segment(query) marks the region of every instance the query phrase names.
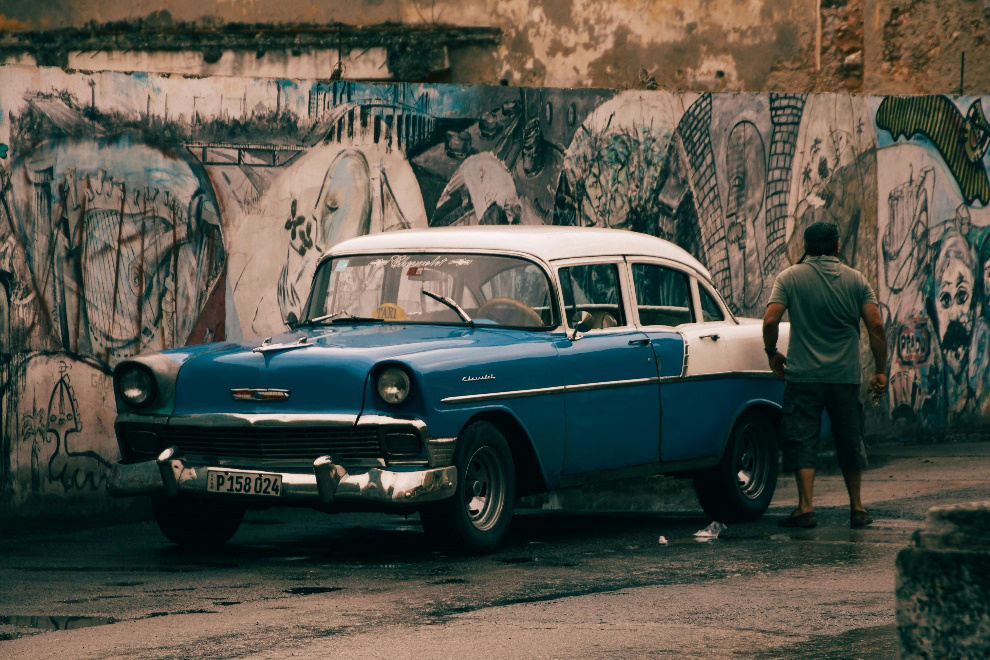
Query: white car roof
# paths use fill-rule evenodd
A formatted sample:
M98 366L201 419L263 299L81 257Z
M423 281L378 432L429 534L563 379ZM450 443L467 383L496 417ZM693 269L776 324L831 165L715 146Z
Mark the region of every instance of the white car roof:
M414 250L421 251L488 250L517 252L534 256L546 262L563 259L620 255L660 257L684 264L712 280L709 271L685 250L670 242L644 234L626 230L583 227L491 225L392 231L345 240L332 248L328 256L344 254Z

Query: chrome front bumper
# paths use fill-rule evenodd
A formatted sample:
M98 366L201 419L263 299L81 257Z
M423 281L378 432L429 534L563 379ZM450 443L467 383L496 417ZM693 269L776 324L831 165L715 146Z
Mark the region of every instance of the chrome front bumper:
M305 503L330 505L337 501L356 501L383 504L418 504L436 501L453 495L457 481L456 467L452 466L402 471L372 468L358 474L349 474L341 465L335 464L330 456L322 456L314 462L312 473L278 472L282 478L281 495L276 498L261 498L264 502L276 505L280 502ZM242 497L246 500L259 500L239 495L222 495L207 491L207 466L192 465L180 457L175 449L170 448L163 451L156 460L130 464L118 464L114 466L107 486L110 494L116 497L157 494L176 496L180 494L204 495L214 497ZM255 470L245 470L249 472L263 472Z

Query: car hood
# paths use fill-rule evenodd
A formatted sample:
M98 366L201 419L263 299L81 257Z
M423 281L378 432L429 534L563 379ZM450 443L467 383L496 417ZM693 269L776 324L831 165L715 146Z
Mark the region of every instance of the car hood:
M255 350L263 345L260 339L193 346L164 352L180 365L176 389L174 413L179 415L224 412L251 413L317 413L357 415L361 412L366 380L371 369L381 361L395 359L403 361L414 355L431 352L492 347L524 341L535 333L478 327L386 324L342 324L333 326L302 329L272 337L271 346L261 351ZM278 401L239 401L233 399L232 389L289 389L289 398Z

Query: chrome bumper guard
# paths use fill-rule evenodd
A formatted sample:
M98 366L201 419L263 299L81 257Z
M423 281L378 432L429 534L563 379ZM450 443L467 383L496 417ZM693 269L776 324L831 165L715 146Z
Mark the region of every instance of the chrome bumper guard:
M349 474L341 465L335 464L331 456L321 456L314 462L313 473L279 472L282 478L281 495L277 498L263 498L274 505L279 501L322 503L328 505L338 501L357 501L387 504L418 504L436 501L453 495L457 481L456 467L452 466L406 471L398 471L375 468L356 474ZM182 494L202 494L212 496L224 496L207 491L207 466L191 465L179 456L176 449L170 448L163 451L156 460L132 464L118 464L114 466L107 487L110 495L117 497L156 494L175 496ZM238 470L250 472L272 472L255 470Z

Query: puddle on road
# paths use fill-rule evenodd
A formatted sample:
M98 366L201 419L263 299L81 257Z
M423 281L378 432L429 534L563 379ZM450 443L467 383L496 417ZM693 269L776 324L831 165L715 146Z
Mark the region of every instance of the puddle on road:
M112 617L76 616L30 616L15 615L11 616L0 616L0 624L12 625L16 627L33 628L41 630L70 630L88 627L113 624L116 620Z
M300 587L294 587L284 590L284 593L292 595L310 595L328 593L338 591L344 589L341 587L331 587L309 586L304 586Z

